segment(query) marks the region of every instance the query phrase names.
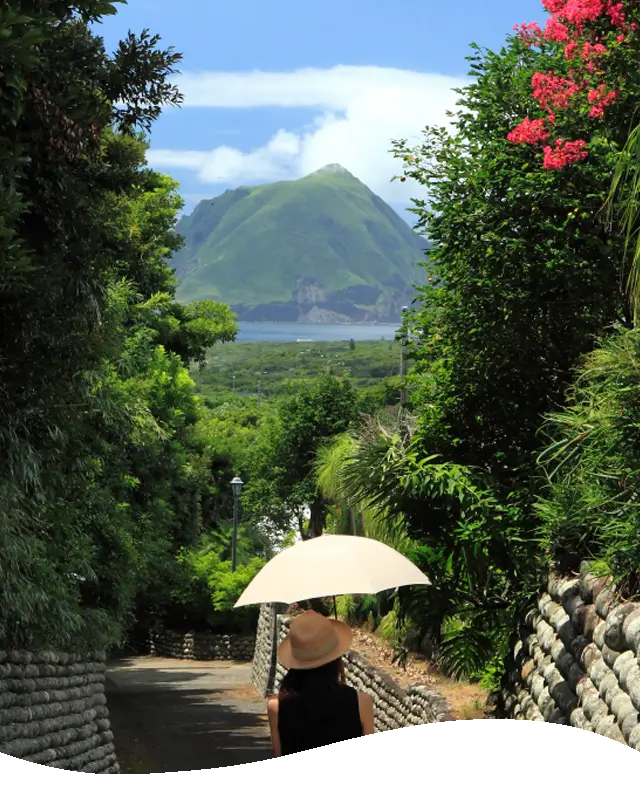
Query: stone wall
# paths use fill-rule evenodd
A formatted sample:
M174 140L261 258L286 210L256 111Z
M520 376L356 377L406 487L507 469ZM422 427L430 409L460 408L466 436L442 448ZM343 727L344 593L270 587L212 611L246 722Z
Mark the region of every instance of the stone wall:
M207 660L225 660L248 661L252 659L255 647L255 637L250 635L229 634L225 635L202 632L181 633L173 631L166 631L159 633L150 633L130 637L129 644L136 649L149 655L170 657L182 659Z
M0 651L0 753L56 768L91 773L119 773L105 696L105 654L95 654L85 657L63 653L47 652Z
M549 580L547 590L539 596L538 606L527 614L511 658L498 702L497 715L508 718L566 724L603 735L640 750L640 603L615 603L610 580L593 577L584 568L579 578L568 579L554 576Z
M438 693L424 686L412 686L406 691L397 686L388 675L370 664L356 652L351 651L344 656L346 680L348 684L359 690L368 693L374 700L374 718L376 732L421 724L453 720L453 715L447 701ZM291 619L281 614L272 606L264 605L260 613L252 673L252 683L263 696L275 694L286 671L277 661L277 647L286 635Z

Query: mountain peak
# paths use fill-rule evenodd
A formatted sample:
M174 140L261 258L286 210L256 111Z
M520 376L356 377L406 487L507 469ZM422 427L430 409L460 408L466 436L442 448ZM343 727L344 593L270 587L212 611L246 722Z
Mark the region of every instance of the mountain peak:
M176 231L184 237L184 245L170 261L180 282L177 295L181 303L214 298L231 306L240 321L304 322L391 321L399 319L402 305L409 305L422 272L416 265L424 260L424 241L387 205L340 164L330 163L314 174L298 180L286 180L227 193L180 220Z
M328 173L339 174L346 176L354 177L348 170L341 165L337 163L333 163L326 165L317 170L313 174L324 174Z

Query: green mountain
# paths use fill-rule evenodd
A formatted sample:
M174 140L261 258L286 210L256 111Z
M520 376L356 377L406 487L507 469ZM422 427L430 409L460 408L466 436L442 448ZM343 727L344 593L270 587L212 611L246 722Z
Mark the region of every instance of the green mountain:
M191 215L182 217L176 228L186 241L171 263L179 280L177 296L181 303L210 298L229 304L242 321L307 322L368 321L397 321L402 306L409 304L414 294L412 284L421 283L424 273L416 264L425 260L426 240L417 235L388 205L340 165L329 165L301 179L227 191L215 199L200 202Z

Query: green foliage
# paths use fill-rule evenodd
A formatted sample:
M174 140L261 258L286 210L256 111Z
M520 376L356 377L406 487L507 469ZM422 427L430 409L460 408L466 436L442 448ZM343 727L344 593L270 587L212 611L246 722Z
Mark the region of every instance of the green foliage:
M429 203L417 202L418 224L433 243L422 307L412 315L413 329L424 332L417 342L414 397L420 408L420 432L427 452L439 452L455 461L488 466L498 481L509 483L530 470L539 441L538 432L541 415L561 402L575 365L612 323L629 315L618 283L623 249L620 238L606 230L598 215L608 191L616 153L624 141L615 119L591 120L593 139L589 161L559 172L544 170L525 147L515 147L505 139L515 120L525 116L530 106L531 73L552 70L563 63L563 56L556 46L545 47L542 53L530 50L515 36L499 54L476 51L470 61L475 82L460 92L456 130L427 129L423 143L413 150L398 142L394 152L405 163L406 173L428 189ZM580 138L584 121L578 112L566 113L566 138ZM619 106L629 109L635 99L630 95Z
M320 374L330 369L336 374L348 376L365 403L373 401L374 405L397 405L399 394L396 377L399 369L400 353L399 345L393 340L359 342L357 350L351 350L346 342L285 342L236 342L218 345L208 356L207 365L191 372L203 397L217 398L222 393L233 392L256 399L259 381L262 389L262 401L278 400L297 390L302 385L311 385Z
M358 610L356 598L351 595L342 595L336 598L336 606L338 617L349 625L354 627L359 621L357 611Z
M215 508L209 501L212 466L196 427L201 412L186 365L218 340L232 339L236 329L228 309L218 305L180 307L174 300L174 280L166 262L180 242L173 228L181 204L173 181L147 169L143 134L165 105L179 103L180 94L170 81L179 55L157 48L158 37L130 34L111 57L88 25L115 8L105 2L6 2L0 10L0 28L5 34L0 54L3 89L0 123L0 411L0 575L4 598L0 608L0 641L9 646L95 648L116 642L134 618L163 612L169 589L181 581L175 556L180 548L219 523Z
M230 190L215 199L200 202L193 213L181 219L177 229L185 238L185 247L172 260L181 281L178 295L181 300L216 299L231 304L246 320L298 320L300 304L327 308L342 319L397 319L402 304L407 302L419 273L415 265L422 260L426 244L397 214L347 171L318 171L300 180ZM327 300L321 299L317 286L322 288ZM398 291L404 294L404 301L397 300Z
M606 204L606 215L609 225L620 224L624 235L625 259L629 262L627 270L627 288L634 315L634 325L638 320L638 303L640 296L640 124L633 128L625 145L620 152L614 171L612 182Z
M244 590L264 565L265 561L254 556L239 564L233 573L230 560L222 558L223 547L210 537L202 537L198 545L182 550L178 557L178 561L184 569L182 586L172 595L174 603L168 623L178 627L191 628L206 625L207 629L246 630L256 621L257 611L254 607L234 610L234 605Z
M324 529L327 510L326 503L314 480L314 464L317 453L335 436L343 432L355 421L357 414L356 395L349 380L329 373L318 377L311 386L301 386L297 392L281 402L267 422L252 453L251 478L247 488L245 502L255 518L268 521L275 532L281 534L290 529L292 519L297 518L299 530L303 532L303 509L310 506L311 517L306 535L319 535Z
M590 158L561 172L544 170L525 147L514 146L505 139L515 122L530 113L532 73L555 71L564 63L560 47L546 43L540 52L529 49L518 37L511 37L499 54L476 50L470 59L473 83L459 91L456 128L427 128L422 143L411 149L404 140L394 143L394 153L404 164L404 175L421 183L427 196L415 203L419 229L432 243L425 284L418 294L421 305L407 315L414 334L411 407L416 416L399 427L360 435L360 445L343 471L353 499L401 518L413 545L407 550L434 582L431 587L400 590L400 616L431 636L442 664L456 676L495 670L494 656L506 652L504 640L535 593L545 569L544 543L533 504L542 482L536 459L543 442L540 426L543 415L557 409L563 402L577 364L614 322L630 323L628 303L618 280L625 245L617 231L608 229L598 215L609 190L611 171L628 132L623 121L638 102L635 80L629 84L613 115L589 122L588 136L580 109L566 111L562 132L569 139L590 139ZM562 510L567 516L575 500L567 493Z
M406 640L407 635L407 631L405 627L399 623L398 611L394 608L381 619L377 629L377 633L381 639L391 645L395 648L400 647L402 643Z
M638 591L640 553L638 487L640 483L640 452L636 433L640 427L639 379L640 371L640 334L634 330L618 332L587 357L570 392L568 405L563 411L549 415L545 430L551 442L539 457L549 479L536 508L542 522L541 530L548 552L557 568L565 571L578 570L582 559L600 562L600 571L613 574L619 585L634 593Z

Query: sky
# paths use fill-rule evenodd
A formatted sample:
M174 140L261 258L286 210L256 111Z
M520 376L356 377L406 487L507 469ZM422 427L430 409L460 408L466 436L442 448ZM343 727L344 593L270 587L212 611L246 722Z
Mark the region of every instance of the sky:
M422 196L422 189L411 182L391 181L402 170L389 151L393 140L405 139L416 145L426 125L447 124L446 110L455 110L455 88L466 84L471 41L496 51L516 24L545 18L540 0L300 0L237 0L223 4L212 0L131 0L94 28L111 51L130 30L138 33L146 28L161 36L161 47L173 46L183 57L175 80L185 97L181 108L165 110L152 129L149 165L178 179L187 214L201 200L215 197L227 189L282 180L294 180L331 163L340 163L407 219L412 197Z

